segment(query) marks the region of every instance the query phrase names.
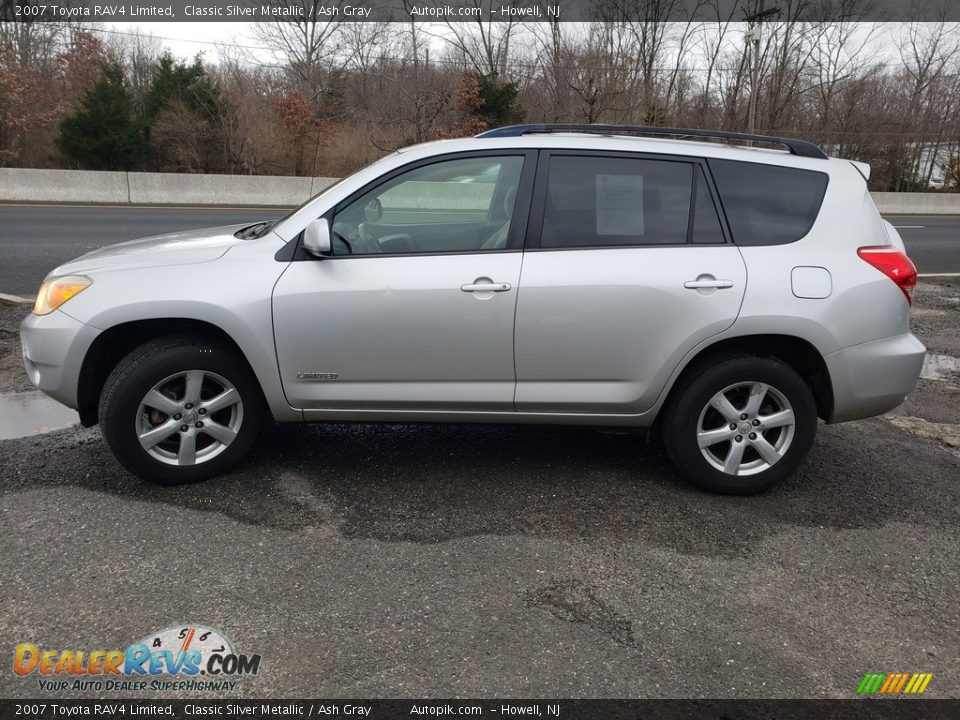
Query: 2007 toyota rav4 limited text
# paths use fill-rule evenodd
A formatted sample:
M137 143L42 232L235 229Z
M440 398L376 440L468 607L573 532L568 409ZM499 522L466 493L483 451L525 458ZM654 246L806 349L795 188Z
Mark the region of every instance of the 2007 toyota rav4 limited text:
M474 138L430 143L398 151L337 183L278 221L162 236L104 247L51 272L21 330L26 372L39 389L79 412L83 425L99 424L112 452L128 470L147 480L170 484L200 480L226 471L249 450L268 414L278 421L518 422L658 428L677 467L699 487L723 493L753 493L769 487L793 473L813 445L818 417L830 424L874 416L898 406L917 381L926 349L910 332L910 307L917 274L895 229L881 218L867 191L868 165L829 157L804 141L702 131L598 126L526 125L491 130ZM787 150L757 148L760 140Z

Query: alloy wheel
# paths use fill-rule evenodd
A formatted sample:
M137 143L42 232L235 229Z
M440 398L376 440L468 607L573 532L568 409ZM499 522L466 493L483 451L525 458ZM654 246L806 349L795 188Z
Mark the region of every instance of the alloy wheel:
M243 404L240 394L233 384L219 374L204 370L188 370L168 376L152 387L141 400L136 416L136 433L143 450L154 459L169 465L192 466L208 461L222 453L236 438L243 421Z
M751 381L730 385L712 396L700 414L697 426L697 444L703 456L712 467L729 475L742 476L764 472L781 460L790 448L795 434L796 421L793 409L783 393L766 383Z

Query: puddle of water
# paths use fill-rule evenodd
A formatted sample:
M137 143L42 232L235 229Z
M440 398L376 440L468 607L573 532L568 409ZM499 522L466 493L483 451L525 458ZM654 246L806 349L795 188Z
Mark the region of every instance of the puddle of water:
M79 419L77 412L39 392L0 394L0 440L20 438L65 428L78 423Z
M960 373L960 358L947 355L927 353L921 372L921 378L932 380L946 380L951 374Z

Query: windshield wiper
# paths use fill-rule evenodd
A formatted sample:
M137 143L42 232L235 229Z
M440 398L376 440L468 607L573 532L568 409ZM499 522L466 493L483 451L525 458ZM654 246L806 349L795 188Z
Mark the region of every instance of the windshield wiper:
M247 227L243 228L235 233L235 237L242 239L255 239L261 237L274 225L276 221L264 221Z

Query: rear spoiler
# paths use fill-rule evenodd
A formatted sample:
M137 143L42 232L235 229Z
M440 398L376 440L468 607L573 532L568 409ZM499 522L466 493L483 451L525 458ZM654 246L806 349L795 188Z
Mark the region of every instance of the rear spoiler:
M862 177L863 177L865 181L869 180L871 169L869 164L859 161L849 160L850 164L854 166L854 167Z

